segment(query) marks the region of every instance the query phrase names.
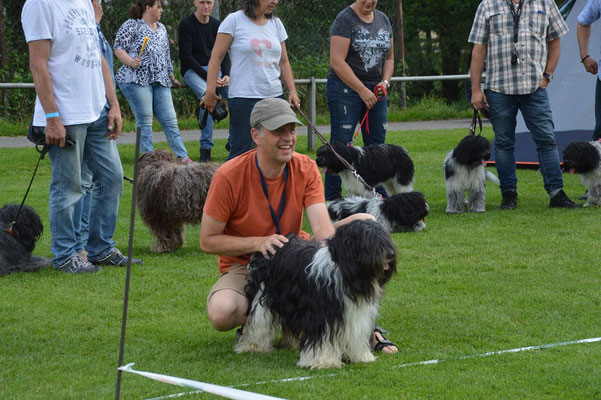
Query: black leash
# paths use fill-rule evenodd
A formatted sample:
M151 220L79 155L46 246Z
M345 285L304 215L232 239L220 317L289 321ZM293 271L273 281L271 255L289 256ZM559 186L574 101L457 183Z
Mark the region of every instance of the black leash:
M480 110L474 109L471 126L470 127L469 132L470 130L470 135L475 135L477 123L479 127L479 131L478 135L482 134L483 127L482 122L479 111Z
M138 164L140 148L141 127L138 127L136 133L136 144L135 155L134 174L132 196L132 201L130 217L129 243L128 246L128 260L126 266L126 277L124 293L124 300L120 343L116 389L115 399L119 400L120 394L121 376L122 372L120 368L123 363L125 339L128 304L131 269L131 264L133 248L134 227L136 202L136 184L138 177Z
M360 183L362 183L367 190L372 192L376 197L380 195L376 192L374 188L365 182L363 178L359 175L354 167L350 163L337 153L331 145L325 138L317 129L311 122L304 113L299 107L293 106L301 115L306 121L309 126L315 134L321 141L325 145L330 149L333 153L342 163L355 177Z
M16 224L22 209L31 187L41 161L44 157L48 150L48 145L45 143L41 149L36 145L36 150L40 153L40 157L38 159L37 164L34 171L28 187L26 191L25 195L19 207L16 215L9 228L6 229L6 232L13 236L14 236L14 225Z

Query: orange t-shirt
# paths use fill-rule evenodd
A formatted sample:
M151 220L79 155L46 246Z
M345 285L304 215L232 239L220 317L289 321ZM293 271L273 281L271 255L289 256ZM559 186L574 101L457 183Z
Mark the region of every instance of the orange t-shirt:
M203 212L218 221L226 223L224 234L238 237L267 236L275 234L276 230L261 183L260 175L255 163L256 150L251 150L227 162L216 171L209 188ZM315 204L325 202L321 176L316 164L310 157L295 152L289 164L288 181L286 188L286 201L280 223L280 234L285 235L291 232L306 239L310 236L301 230L303 218L303 209ZM274 210L278 215L284 186L284 173L280 177L273 179L265 178L268 190L269 200ZM247 265L252 254L241 256L219 256L219 269L222 274L234 263Z

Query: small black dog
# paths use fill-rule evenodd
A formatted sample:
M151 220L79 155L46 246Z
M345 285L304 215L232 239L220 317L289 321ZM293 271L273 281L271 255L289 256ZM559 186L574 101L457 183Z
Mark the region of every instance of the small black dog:
M350 196L343 199L336 200L328 204L328 210L331 220L335 222L358 213L368 213L374 216L387 232L397 232L420 231L426 227L424 220L429 212L429 207L424 196L421 192L407 192L397 194L387 198L373 197L375 198L366 198L355 196Z
M0 209L0 276L16 272L20 272L33 271L45 267L51 266L51 261L46 258L35 256L31 254L35 247L36 242L41 236L43 232L43 227L41 219L34 209L24 205L13 228L12 235L9 231L12 223L15 219L19 206L15 204L7 204Z
M468 135L461 140L455 148L446 157L444 163L444 176L447 194L446 213L463 213L466 200L464 193L468 192L468 211L473 212L485 212L485 183L486 179L499 185L499 179L493 174L485 169L486 161L491 157L490 144L487 138L479 135Z
M373 187L382 184L386 189L389 195L411 191L414 179L414 165L408 153L403 147L392 144L385 144L369 145L365 147L353 146L348 146L342 143L334 142L331 147L343 158L356 169L357 173L364 179L367 184ZM326 174L339 175L343 185L348 195L352 195L368 197L373 197L344 165L328 146L323 146L318 149L315 162Z
M594 205L601 206L601 142L597 141L589 142L574 142L569 144L563 151L563 169L571 174L576 173L580 174L581 180L583 184L587 189L587 201L584 206Z

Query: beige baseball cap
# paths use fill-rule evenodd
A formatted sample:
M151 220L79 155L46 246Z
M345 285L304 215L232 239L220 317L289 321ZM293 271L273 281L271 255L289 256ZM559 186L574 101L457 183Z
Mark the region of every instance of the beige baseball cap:
M303 125L297 118L289 103L283 99L279 98L267 98L256 103L251 113L250 119L251 127L255 127L258 123L270 131L276 130L287 124L292 123Z

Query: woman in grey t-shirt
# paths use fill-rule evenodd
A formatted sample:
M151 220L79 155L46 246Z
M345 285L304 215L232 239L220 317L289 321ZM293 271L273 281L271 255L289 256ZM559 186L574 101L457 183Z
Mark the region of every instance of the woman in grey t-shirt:
M388 89L394 66L392 28L388 17L383 13L375 9L378 0L358 0L341 11L330 28L330 58L331 70L328 77L327 92L331 123L331 142L350 143L357 123L362 121L367 111L369 111L368 121L369 133L367 135L367 123L362 126L363 141L365 145L385 143L387 122L387 100L379 101L374 92L376 85ZM332 200L341 197L341 182L339 177L327 175L325 181L325 192L326 200ZM385 194L384 188L378 187L378 191ZM378 96L384 95L378 87Z

